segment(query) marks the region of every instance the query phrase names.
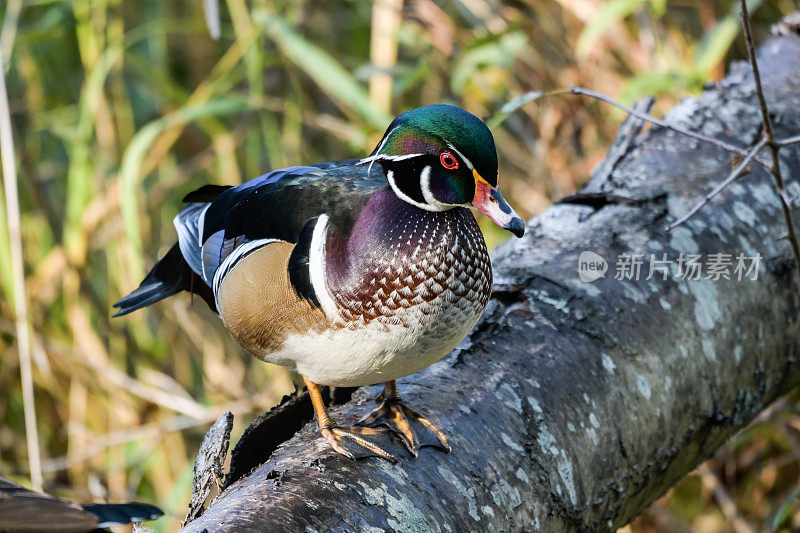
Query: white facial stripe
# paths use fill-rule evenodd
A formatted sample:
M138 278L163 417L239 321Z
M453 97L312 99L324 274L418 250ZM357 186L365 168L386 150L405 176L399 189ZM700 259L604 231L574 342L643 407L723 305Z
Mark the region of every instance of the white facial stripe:
M385 136L375 151L375 154L380 154L380 152L388 141L392 134L397 128L397 126L389 131ZM367 172L368 178L371 173L372 163L377 159L377 155L373 156L370 156L361 160L358 164L362 164L369 161L370 165Z
M364 158L356 164L362 164L368 162L370 163L368 169L367 174L368 178L371 174L372 165L378 157L378 155L387 142L391 135L397 128L397 126L387 133L382 141L375 151L375 155Z
M336 320L340 318L337 306L327 287L326 278L325 244L329 217L325 213L318 218L313 230L309 254L309 272L310 280L316 296L326 316L331 320Z
M397 126L391 130L387 133L375 152L378 155L388 141L391 136L394 132L399 126Z
M462 153L457 149L449 142L446 141L448 147L454 151L465 163L470 170L474 169L473 165L469 159L465 157L463 153Z
M421 203L416 201L411 198L398 188L394 179L394 174L391 170L387 172L387 178L392 189L397 196L404 201L424 210L433 212L441 210L425 203Z
M399 161L421 156L427 155L423 153L415 153L413 154L406 154L398 156L386 155L382 154L378 154L364 158L359 160L357 164L363 164L369 162L373 162L378 160Z
M364 158L355 164L363 164L369 161L369 166L367 172L368 178L371 174L372 164L377 160L382 160L399 161L411 158L420 156L426 154L408 154L400 156L392 156L377 154L378 155L370 156Z
M420 177L420 185L423 197L429 206L436 208L430 210L439 211L443 211L452 208L453 206L438 201L434 196L430 187L431 167L429 166L425 166L422 171Z

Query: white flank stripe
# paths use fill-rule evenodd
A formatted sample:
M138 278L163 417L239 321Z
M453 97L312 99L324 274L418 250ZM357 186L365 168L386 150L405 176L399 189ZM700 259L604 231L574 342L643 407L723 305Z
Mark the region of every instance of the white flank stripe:
M245 243L234 249L234 251L228 255L216 270L214 275L212 287L216 299L220 285L224 277L237 261L256 249L273 242L277 242L279 239L259 239Z
M325 213L318 218L313 230L309 253L309 274L311 283L318 301L326 315L331 321L340 318L337 306L327 287L326 278L325 245L328 222L329 218Z

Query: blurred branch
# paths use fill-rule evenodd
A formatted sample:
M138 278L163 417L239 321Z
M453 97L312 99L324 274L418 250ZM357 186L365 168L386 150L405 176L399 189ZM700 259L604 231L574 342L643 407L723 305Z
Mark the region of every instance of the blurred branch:
M32 358L26 293L18 192L15 155L9 103L5 80L5 71L0 68L0 156L2 160L3 180L6 199L9 237L11 248L11 258L17 341L19 355L25 425L32 487L36 490L42 490L42 472L36 416L31 360ZM0 50L0 65L3 65L3 54Z
M777 143L780 147L787 146L800 142L800 135L796 136L790 137L776 141L774 142Z
M579 87L570 87L569 90L571 94L588 96L612 105L640 119L662 127L680 134L705 142L709 143L731 152L737 153L743 156L748 156L748 149L743 147L737 146L718 139L701 134L662 120L645 113L640 112L605 95L591 90ZM757 157L753 157L752 159L766 168L770 167L769 163Z

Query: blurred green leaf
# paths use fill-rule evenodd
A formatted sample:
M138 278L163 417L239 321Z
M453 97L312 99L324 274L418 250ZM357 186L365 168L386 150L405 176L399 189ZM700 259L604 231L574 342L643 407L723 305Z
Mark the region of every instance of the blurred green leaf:
M710 32L706 33L702 40L694 59L694 65L695 75L704 79L707 78L713 68L721 63L741 30L739 2L733 2L727 14ZM764 0L750 0L746 3L751 14L762 4Z
M498 112L487 121L487 126L492 129L502 124L508 116L521 107L539 98L545 94L539 91L530 91L528 92L516 97L504 104Z
M159 505L165 513L165 516L152 522L148 522L147 525L154 528L154 531L159 533L169 531L170 526L169 521L170 517L179 517L182 519L186 511L186 502L187 496L191 494L194 474L193 471L194 466L191 460L184 465L179 475L175 478L172 486L164 499L158 502ZM166 462L169 460L161 447L154 450L154 455L157 455L159 461Z
M662 17L666 13L667 1L665 0L649 0L648 4L649 10L653 17L658 18Z
M68 250L72 250L82 238L80 224L80 219L92 194L92 155L90 149L94 132L95 111L102 94L107 79L112 68L122 56L123 50L119 47L111 47L106 50L90 73L83 88L78 109L78 120L74 127L75 133L66 146L70 157L67 178L66 219L64 226L64 239Z
M771 525L771 530L774 532L779 530L783 526L792 518L798 498L800 498L800 490L797 490L789 496L775 515Z
M495 36L489 40L481 43L469 49L454 66L451 75L451 86L454 92L458 94L462 93L467 82L483 67L490 66L508 67L516 56L527 44L527 37L522 33L517 31Z
M584 28L579 37L576 46L576 53L581 56L588 54L592 49L599 38L609 30L611 26L623 20L637 9L645 4L645 0L612 0L603 4L593 20Z
M349 72L329 53L301 36L283 19L264 10L256 10L253 15L253 19L264 28L267 35L278 45L282 52L298 66L326 92L333 98L356 112L372 126L380 131L386 128L393 118L374 107L365 88L357 82L353 75Z
M7 258L11 257L10 252L10 245L5 204L5 196L2 187L0 187L0 257ZM7 260L0 261L0 285L4 296L11 306L14 302L14 293L12 281L11 262Z
M620 98L623 103L629 104L638 99L650 95L660 95L675 89L676 81L679 77L677 73L669 71L667 72L651 72L641 73L633 76L625 82L623 92Z
M151 122L139 130L127 147L122 159L120 170L120 204L126 233L135 251L135 264L131 265L132 272L141 277L145 274L142 261L143 253L140 231L139 217L142 213L139 205L142 194L138 187L140 182L139 170L144 159L156 138L168 128L212 116L222 116L244 111L247 107L247 102L239 98L221 97L203 103L187 106Z

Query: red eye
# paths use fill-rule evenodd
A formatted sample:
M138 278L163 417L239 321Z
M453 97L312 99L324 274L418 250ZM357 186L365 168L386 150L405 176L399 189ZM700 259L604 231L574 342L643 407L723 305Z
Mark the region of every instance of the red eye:
M440 156L440 161L442 165L445 169L456 169L460 166L457 160L451 153L447 152L443 152Z

